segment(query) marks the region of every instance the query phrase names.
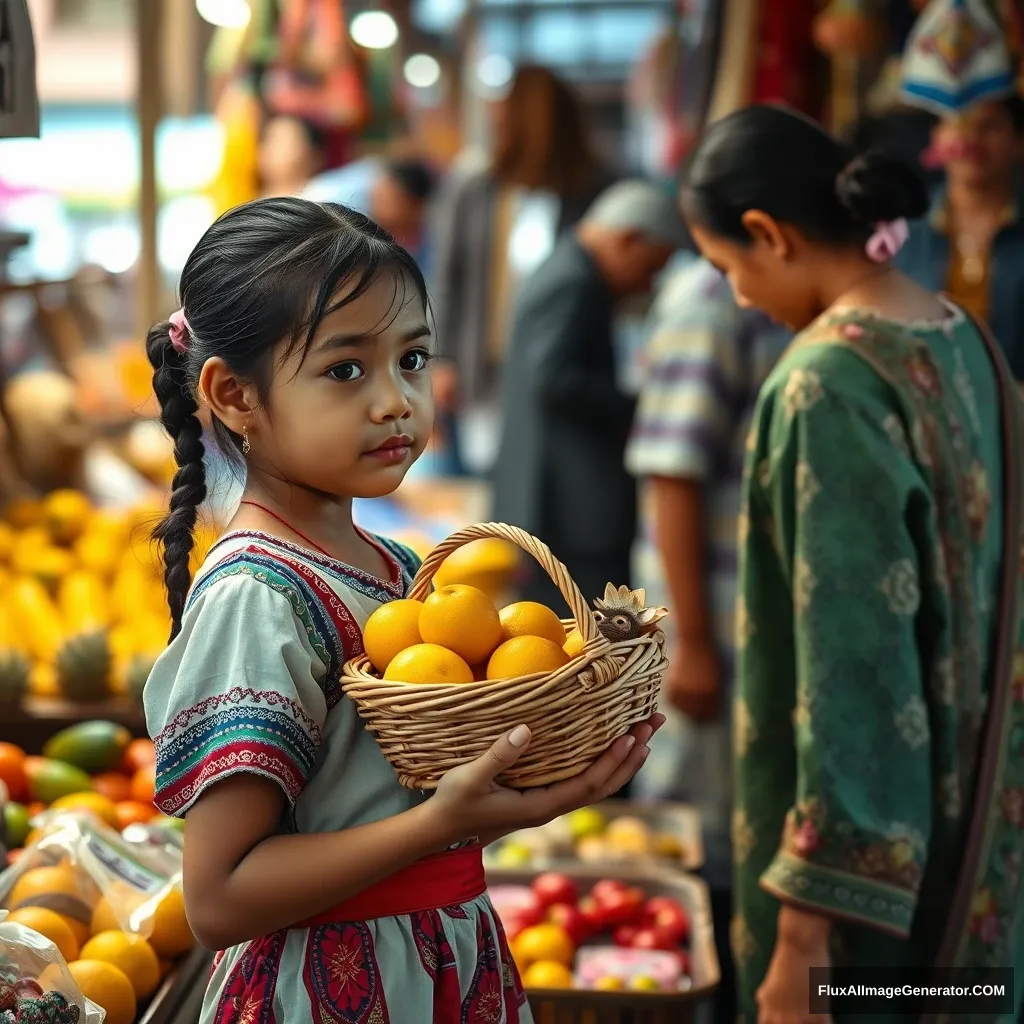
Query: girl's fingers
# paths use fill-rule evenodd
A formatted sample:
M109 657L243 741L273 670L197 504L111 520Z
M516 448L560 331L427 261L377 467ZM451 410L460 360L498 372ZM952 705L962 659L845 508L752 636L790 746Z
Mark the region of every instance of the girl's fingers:
M650 752L648 746L638 746L632 749L629 755L612 776L606 785L605 790L600 799L604 799L619 791L625 785L640 771Z

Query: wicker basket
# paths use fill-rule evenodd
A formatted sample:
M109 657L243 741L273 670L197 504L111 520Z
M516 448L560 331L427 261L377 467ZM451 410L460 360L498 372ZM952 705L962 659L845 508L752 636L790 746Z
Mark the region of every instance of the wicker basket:
M573 777L596 760L616 738L654 713L665 667L664 636L660 629L641 637L612 644L599 632L592 611L565 568L545 544L520 529L502 524L481 524L458 531L435 548L421 566L408 597L423 600L430 592L434 573L449 554L470 541L490 537L508 540L536 559L558 587L574 616L565 625L575 625L585 641L583 652L558 671L505 680L455 684L418 685L380 680L365 656L345 664L341 683L405 787L432 790L447 771L482 755L503 732L523 722L531 728L534 738L526 754L498 781L519 788L546 785Z

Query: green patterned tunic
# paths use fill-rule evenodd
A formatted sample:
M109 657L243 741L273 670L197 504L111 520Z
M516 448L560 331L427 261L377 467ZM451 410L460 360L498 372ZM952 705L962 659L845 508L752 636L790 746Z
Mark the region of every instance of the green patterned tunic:
M838 965L928 965L943 925L970 807L978 737L989 689L1003 542L1001 439L997 380L977 329L953 307L945 323L905 326L854 310L821 318L794 341L763 390L748 443L737 628L739 655L735 723L736 791L732 834L737 882L732 942L738 965L741 1014L756 1021L755 995L770 962L780 901L834 919L832 961ZM992 847L991 884L977 890L966 963L1018 964L1019 881L1024 798L999 815L1002 838ZM1024 795L1017 768L1005 771L1002 801ZM1016 735L1017 765L1024 745L1024 725Z

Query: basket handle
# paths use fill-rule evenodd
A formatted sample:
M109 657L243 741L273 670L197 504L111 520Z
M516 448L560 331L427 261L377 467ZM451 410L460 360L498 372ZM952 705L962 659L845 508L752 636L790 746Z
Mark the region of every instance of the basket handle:
M488 538L501 539L512 543L534 558L549 576L567 602L577 627L586 645L600 655L611 649L611 644L599 631L590 607L566 568L553 554L546 544L518 527L499 523L480 523L457 531L436 546L424 560L416 576L408 595L410 599L423 600L429 593L434 574L448 555L471 541Z

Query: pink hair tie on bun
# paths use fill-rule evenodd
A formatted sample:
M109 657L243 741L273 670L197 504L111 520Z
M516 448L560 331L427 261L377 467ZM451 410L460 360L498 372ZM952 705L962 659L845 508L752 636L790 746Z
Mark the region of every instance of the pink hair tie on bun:
M173 347L177 352L184 354L188 352L190 343L190 329L186 318L183 309L179 309L169 317L169 335Z
M909 238L909 227L905 217L889 222L881 222L875 225L875 231L868 240L865 249L868 256L873 262L881 264L892 260L898 253Z

